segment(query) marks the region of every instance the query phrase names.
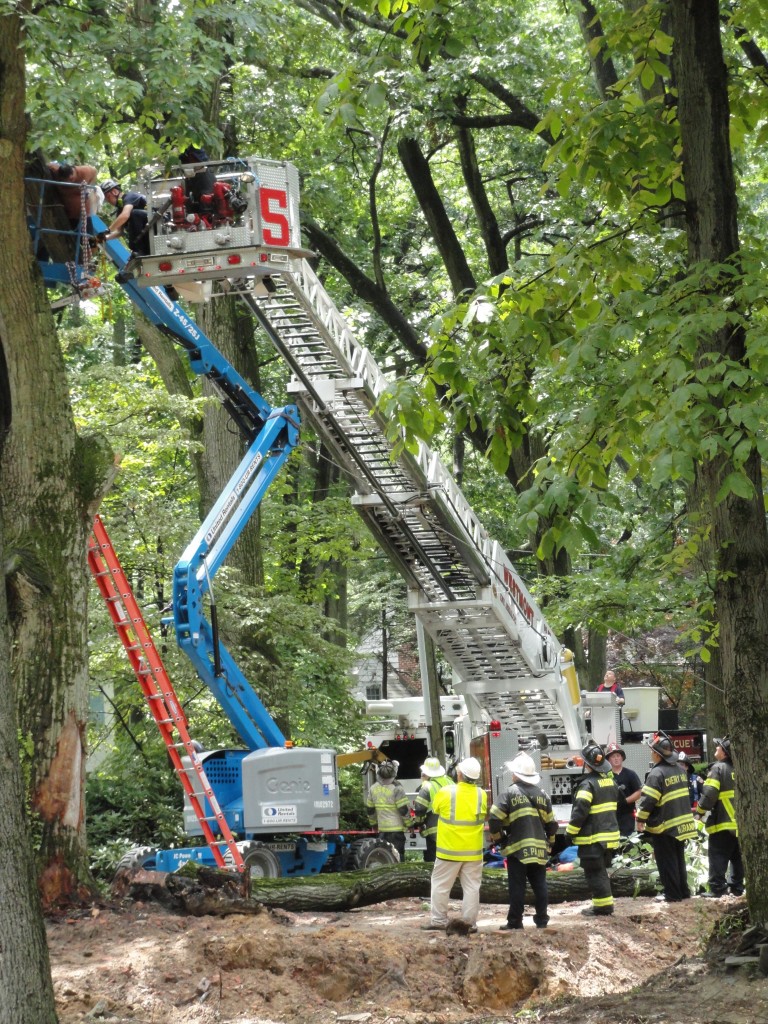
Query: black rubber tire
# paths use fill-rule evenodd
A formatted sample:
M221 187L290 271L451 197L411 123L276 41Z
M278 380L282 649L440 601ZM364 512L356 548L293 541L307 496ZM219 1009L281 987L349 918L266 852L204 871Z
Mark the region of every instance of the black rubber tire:
M157 848L146 846L131 849L122 857L117 866L117 871L136 871L140 869L151 870L155 869L156 862Z
M279 858L261 842L253 841L237 844L245 865L249 868L252 878L278 878L282 876L282 870Z
M390 842L377 837L369 837L354 841L351 845L346 865L348 870L374 869L379 867L388 866L399 863L400 859L398 852Z

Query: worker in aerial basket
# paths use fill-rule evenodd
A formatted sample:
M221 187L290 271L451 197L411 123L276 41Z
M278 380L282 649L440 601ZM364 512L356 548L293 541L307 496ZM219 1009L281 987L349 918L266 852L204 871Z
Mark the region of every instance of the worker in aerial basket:
M131 190L124 192L119 182L109 179L100 185L106 202L115 207L117 215L110 225L103 240L107 241L119 237L125 233L130 250L140 255L149 255L148 214L146 196L139 192Z
M392 761L385 761L377 768L377 780L370 788L365 802L370 826L376 828L381 838L390 842L398 852L401 861L405 860L405 830L410 820L410 811L407 796L403 787L396 779L398 764Z
M581 912L586 915L603 916L613 915L614 903L608 870L620 840L617 812L618 791L610 765L601 746L591 741L582 750L585 772L573 795L571 818L566 828L566 835L572 839L578 850L579 859L591 896L591 906Z

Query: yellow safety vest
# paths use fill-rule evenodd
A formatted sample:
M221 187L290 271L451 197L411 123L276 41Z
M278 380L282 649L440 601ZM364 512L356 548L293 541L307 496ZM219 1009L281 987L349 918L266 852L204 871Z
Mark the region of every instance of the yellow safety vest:
M433 798L432 809L438 816L436 855L441 859L456 861L483 861L483 824L487 814L487 793L478 786L467 782L460 782L443 788Z

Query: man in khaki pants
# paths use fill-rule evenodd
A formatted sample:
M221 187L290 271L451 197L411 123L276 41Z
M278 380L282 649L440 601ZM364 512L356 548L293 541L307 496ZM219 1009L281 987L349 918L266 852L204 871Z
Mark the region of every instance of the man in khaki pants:
M482 767L476 758L470 757L457 764L457 783L443 787L434 796L432 808L438 819L435 861L431 878L431 920L422 925L423 930L445 930L448 923L447 909L451 890L456 878L460 880L462 892L462 920L468 931L476 931L483 863L483 827L487 812L487 794L479 785Z

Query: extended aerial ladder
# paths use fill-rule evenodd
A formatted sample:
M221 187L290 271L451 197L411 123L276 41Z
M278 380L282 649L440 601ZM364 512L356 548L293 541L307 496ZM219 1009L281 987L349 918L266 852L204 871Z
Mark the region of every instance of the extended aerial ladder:
M377 404L388 383L370 354L357 341L301 251L297 173L291 165L251 159L210 166L223 184L236 179L251 211L216 234L186 230L177 201L184 176L147 178L142 186L152 207L159 210L170 201L179 214L170 222L156 224L150 256L132 262L138 287L162 284L181 288L190 278L209 288L209 294L238 294L295 375L290 389L302 411L342 467L355 490L353 501L377 541L402 573L408 585L410 608L455 671L455 688L464 696L473 718L497 721L524 741L545 735L551 744L579 748L586 735L579 709L580 695L573 670L538 606L499 543L489 537L440 458L427 444L420 443L415 457L403 449L396 458Z
M421 441L414 457L404 450L396 458L376 403L388 384L369 352L361 347L306 260L293 262L290 272L273 277L277 289L262 297L246 286L239 293L296 376L291 388L306 419L310 421L356 488L352 501L379 543L407 579L410 607L455 671L455 686L477 718L479 711L515 731L522 742L544 734L551 743L579 748L586 734L578 709L580 695L574 679L561 669L561 648L538 606L499 543L490 538L437 453Z

